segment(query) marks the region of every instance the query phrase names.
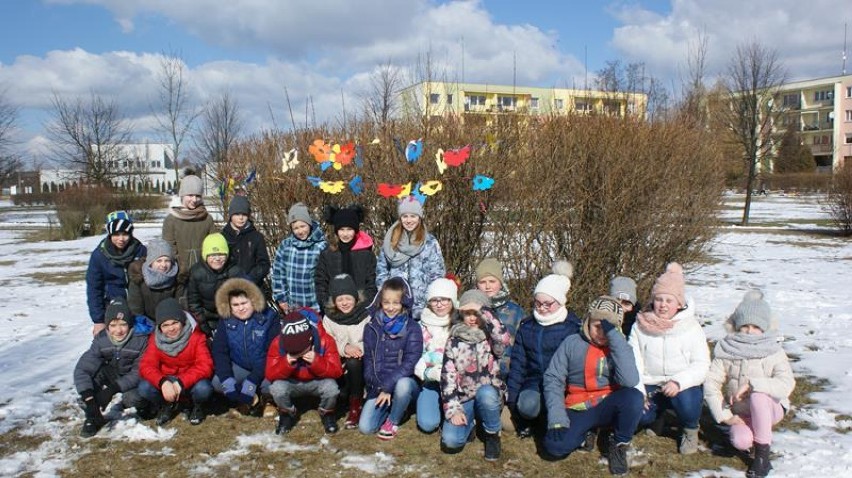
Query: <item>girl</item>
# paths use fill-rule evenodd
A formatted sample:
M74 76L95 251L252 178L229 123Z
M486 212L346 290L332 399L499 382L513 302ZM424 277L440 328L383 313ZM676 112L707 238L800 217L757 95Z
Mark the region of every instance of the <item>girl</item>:
M373 252L373 239L364 231L359 229L364 217L364 209L359 205L354 205L349 207L340 209L333 206L326 206L324 213L325 221L334 226L334 236L328 247L320 253L316 269L315 284L318 302L322 307L328 302L330 282L340 274L345 274L351 277L354 281L357 291L363 292L364 297L374 297L377 291L376 284L376 258Z
M502 263L496 259L486 258L479 263L475 270L476 287L491 299L491 307L509 334L513 344L517 329L525 313L521 306L510 299L510 293L504 282ZM501 361L501 374L504 379L508 375L511 353L511 344L506 350Z
M445 421L441 439L444 450L448 453L460 452L467 442L475 423L475 416L481 421L484 430L485 460L492 461L499 459L501 452L500 440L502 399L506 387L500 376L499 360L510 341L509 334L487 307L491 300L480 290L469 290L461 296L459 307L463 322L453 326L445 350L441 375L441 391Z
M641 427L651 425L670 407L676 412L682 432L678 449L681 454L692 454L698 451L698 428L703 396L702 386L710 364L709 352L704 331L695 317L695 304L691 297L685 296L683 269L678 263L669 263L664 274L657 278L652 288L650 309L639 313L628 342L633 348L646 396L645 412L640 422Z
M341 389L341 400L348 396L348 412L344 426L348 429L357 428L363 405L364 383L363 365L364 347L364 329L370 317L366 309L368 304L362 292L358 290L355 281L345 273L332 278L329 288L330 297L324 307L325 313L322 323L325 330L335 341L345 372Z
M218 327L219 317L216 306L215 295L220 286L228 279L245 276L240 267L230 262L227 241L221 233L214 233L205 238L202 248L202 255L203 261L192 267L187 288L187 304L190 311L198 318L200 330L211 339Z
M772 435L772 426L780 421L790 406L789 397L794 388L795 383L789 360L781 346L779 335L773 324L770 307L760 291L753 290L746 293L744 298L725 324L730 333L716 344L713 360L705 382L704 398L715 420L730 426L730 440L738 450L747 450L754 445L754 459L747 472L747 477L766 477L772 467L769 458Z
M275 254L272 271L272 280L273 298L284 315L300 307L309 307L319 312L315 284L315 272L320 253L328 246L319 223L313 221L305 204L300 202L293 205L288 212L288 221L292 233L281 242Z
M128 277L127 271L130 264L146 255L146 248L132 235L134 227L129 215L124 211L115 211L108 214L106 226L107 235L91 254L86 275L86 287L88 308L90 317L94 325L92 331L95 336L101 331L105 329L104 316L106 307L113 298L127 299Z
M201 178L188 171L181 181L179 191L180 203L176 206L171 208L170 214L165 218L162 228L162 237L170 244L177 255L179 270L178 283L185 285L189 277L190 268L201 260L200 253L203 240L210 234L217 232L216 225L208 213L203 203L203 186Z
M417 424L420 429L428 433L435 431L441 422L440 380L445 346L449 337L450 327L458 320L456 311L458 290L455 282L446 278L439 278L432 282L427 289L427 307L422 311L420 323L422 330L424 348L421 356L415 367L415 373L422 385L422 389L418 397L416 411Z
M411 290L404 278L394 277L384 282L379 292L369 308L371 318L364 330L364 375L367 391L367 399L359 421L359 430L364 434L378 433L378 439L390 440L396 437L399 425L409 405L419 392L417 384L413 377L415 366L423 351L422 332L413 320L411 314L412 301Z
M143 316L153 324L156 308L160 301L169 297L184 301L184 287L177 282L178 268L171 245L162 239L154 238L147 245L147 257L142 261L136 261L129 266L128 273L129 277L128 300L128 305L135 316Z
M423 208L420 202L411 195L400 201L398 208L399 220L390 227L385 235L377 263L377 286L381 287L384 281L393 276L402 277L410 284L413 296L413 317L418 318L426 303L426 291L428 284L446 274L444 261L438 241L427 231L423 221Z

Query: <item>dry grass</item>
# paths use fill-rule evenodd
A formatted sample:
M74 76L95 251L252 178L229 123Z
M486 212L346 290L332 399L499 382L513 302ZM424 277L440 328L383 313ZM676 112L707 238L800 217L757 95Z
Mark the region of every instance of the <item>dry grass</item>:
M47 284L56 285L65 285L84 280L86 271L84 270L78 270L58 272L34 272L23 276L25 276Z

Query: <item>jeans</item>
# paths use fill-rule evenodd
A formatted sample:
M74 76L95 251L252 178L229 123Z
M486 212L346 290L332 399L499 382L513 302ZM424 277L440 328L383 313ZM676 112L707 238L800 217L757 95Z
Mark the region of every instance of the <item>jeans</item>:
M299 381L290 379L284 380L276 380L270 386L270 392L277 406L282 409L292 410L294 406L292 401L292 397L313 396L320 397L319 408L326 411L334 410L336 405L339 393L339 389L335 379L327 378L307 381Z
M703 386L699 385L682 390L674 397L667 397L660 391L660 386L652 385L646 385L646 392L649 398L649 408L644 413L639 424L641 426L647 426L654 422L657 418L669 408L674 409L678 418L680 424L683 428L696 429L699 425L699 421L702 409L703 397Z
M521 390L518 396L516 407L517 411L521 418L528 420L534 420L540 415L541 411L542 396L539 391L531 389Z
M417 400L416 409L416 418L418 427L423 431L427 433L434 432L440 425L442 418L442 410L440 396L440 386L439 382L429 381L424 383Z
M210 380L206 379L202 379L190 388L189 394L193 403L198 404L207 402L211 397L213 390ZM165 402L161 390L144 379L140 381L138 389L139 395L157 406L162 406Z
M730 427L730 440L734 447L740 450L748 450L754 443L768 445L772 443L772 426L780 421L784 415L784 410L778 401L766 394L752 392L748 399L748 414L739 416L746 422L741 425L734 425Z
M251 372L247 370L232 362L232 370L233 376L236 381L236 389L238 393L241 389L242 384L248 377ZM224 390L221 382L218 376L214 375L212 382L212 386L217 393L224 394ZM264 379L259 386L260 393L265 394L269 394L270 381Z
M467 442L469 436L475 425L475 416L481 420L485 433L496 434L502 429L501 416L502 403L500 391L492 385L481 385L474 398L462 403L463 408L467 421L465 425L455 425L449 420L444 421L441 437L442 443L447 447L453 449L462 448Z
M587 410L578 411L570 409L566 410L570 422L568 428L549 429L545 435L543 445L546 451L551 455L558 458L563 458L567 456L582 444L588 431L596 427L612 426L614 439L618 443L627 443L631 441L642 413L644 402L643 396L639 390L631 387L618 389L606 397L597 405Z
M406 411L411 403L419 393L419 386L413 378L409 377L404 377L397 382L393 390L390 406L385 405L381 407L376 407L376 398L368 399L364 405L358 426L361 433L366 434L375 434L387 419L394 425L399 425Z

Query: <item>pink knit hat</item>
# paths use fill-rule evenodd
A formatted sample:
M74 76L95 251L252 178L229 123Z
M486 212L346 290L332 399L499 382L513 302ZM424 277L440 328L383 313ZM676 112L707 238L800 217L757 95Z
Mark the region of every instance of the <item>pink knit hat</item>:
M667 265L666 270L663 274L656 279L651 291L652 297L661 294L669 294L675 297L682 308L686 303L684 288L685 288L685 280L683 274L683 269L681 265L676 262L672 262Z

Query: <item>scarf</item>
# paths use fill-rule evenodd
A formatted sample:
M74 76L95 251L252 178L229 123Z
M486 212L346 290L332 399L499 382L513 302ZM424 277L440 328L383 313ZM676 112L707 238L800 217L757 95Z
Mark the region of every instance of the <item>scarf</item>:
M378 316L382 324L384 332L392 336L398 336L407 322L408 317L406 312L402 312L392 318L387 317L384 311L379 311Z
M475 344L486 340L486 336L485 331L478 327L471 327L463 323L454 325L450 332L450 337L455 337L466 343Z
M359 301L354 307L353 310L346 314L339 311L336 307L332 307L327 311L326 315L331 321L340 325L347 326L357 325L364 320L364 316L367 304L363 301Z
M556 311L551 314L546 315L540 314L535 308L533 311L533 315L536 321L541 325L546 327L554 324L563 322L566 320L568 313L566 306L560 306Z
M431 309L425 308L421 313L420 322L425 325L439 327L445 327L449 326L451 322L452 314L448 314L445 316L439 316L434 313Z
M651 335L664 335L675 326L675 321L670 319L666 320L659 317L651 310L637 314L636 322L642 331Z
M133 328L131 327L127 335L120 341L115 340L108 332L107 335L111 343L119 349L123 348L123 347L129 340L132 337L133 333Z
M199 221L205 219L208 214L205 206L202 204L194 209L190 210L182 206L178 207L173 207L171 210L171 214L180 220L189 221Z
M766 333L758 335L754 335L741 333L733 333L728 335L718 342L714 350L714 357L717 358L733 360L746 359L761 359L776 353L782 349L779 339L778 332L771 331Z
M147 266L143 266L142 269L143 280L148 287L153 290L160 290L170 288L175 284L178 271L178 265L176 262L172 262L172 266L168 271L164 273Z
M355 277L353 271L351 256L351 250L355 242L354 237L353 240L347 243L339 242L338 245L338 249L341 255L341 264L342 272L350 276L351 277Z
M507 303L510 299L510 293L508 289L503 285L500 290L491 298L492 307L496 309L501 307Z
M382 247L387 262L393 267L397 267L402 265L412 258L418 255L424 249L426 241L419 245L412 244L411 239L411 234L404 230L396 249L392 249L391 244L392 233L396 227L402 227L398 220L389 228L385 235Z
M109 236L102 241L101 246L102 252L107 259L115 265L121 268L126 268L135 258L137 251L141 244L136 238L131 237L126 248L122 251L118 251L109 239Z
M155 343L158 349L169 356L174 357L184 350L189 341L189 340L194 329L194 326L187 321L184 325L179 335L173 339L167 338L161 331L158 326L155 330Z

